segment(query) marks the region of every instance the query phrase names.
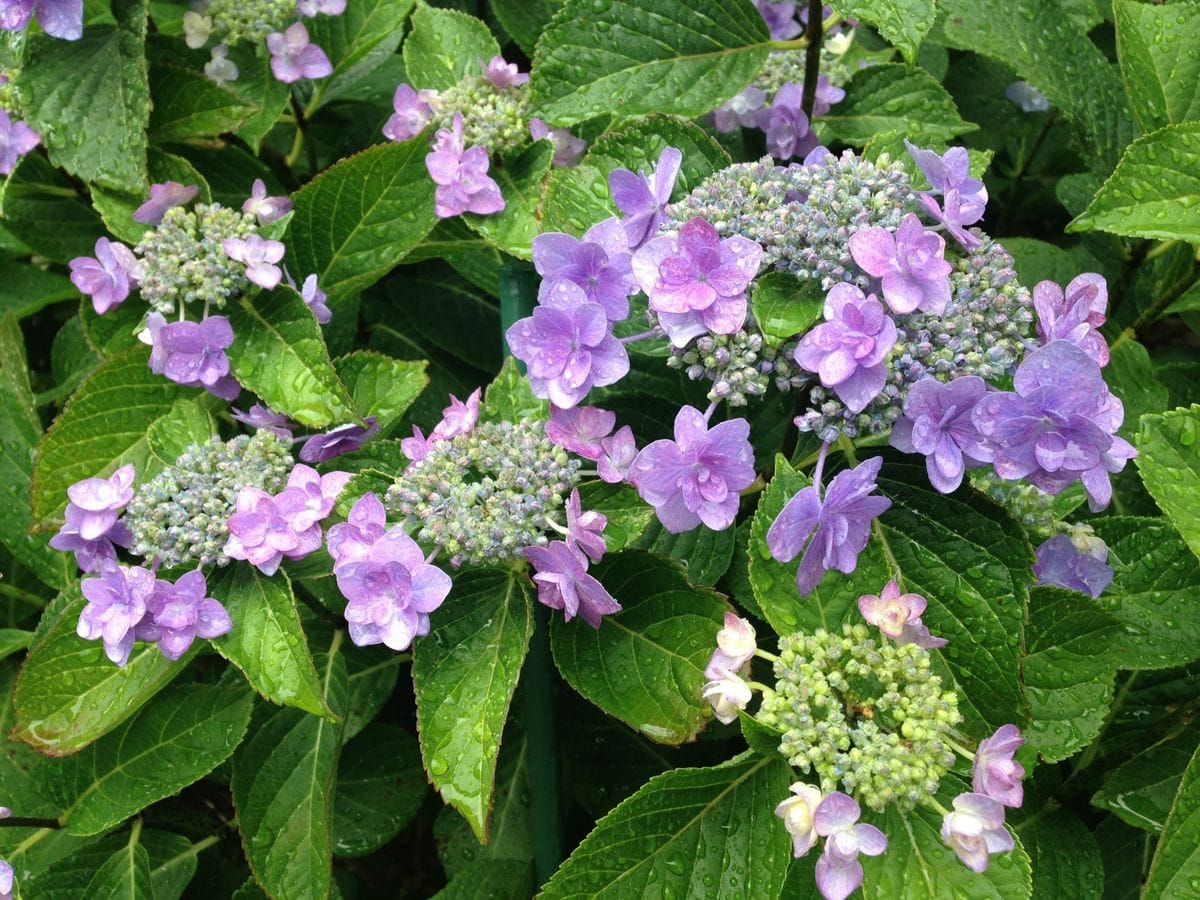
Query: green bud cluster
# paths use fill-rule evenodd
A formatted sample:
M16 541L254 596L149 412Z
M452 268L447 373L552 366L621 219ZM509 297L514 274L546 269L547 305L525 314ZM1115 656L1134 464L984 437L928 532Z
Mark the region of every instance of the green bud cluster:
M841 788L878 812L891 803L906 811L936 792L940 779L954 763L954 754L945 740L961 720L956 693L944 690L940 677L930 672L930 652L915 645L877 644L866 625L844 625L840 635L819 629L812 635L797 633L781 638L775 670L777 681L773 692L766 691L758 719L783 732L779 748L790 764L807 773L815 771L825 792Z
M484 145L491 154L502 154L530 143L529 120L529 94L524 86L501 88L494 85L481 75L468 75L454 86L444 91L432 92L428 102L434 113L434 126L451 129L456 112L463 115L464 146Z
M1007 481L1000 478L989 468L971 470L967 475L974 488L986 494L1005 509L1028 530L1040 536L1048 537L1055 531L1056 525L1055 497L1024 481Z
M132 533L131 552L147 559L159 558L166 569L196 561L201 565L225 565L231 560L222 553L228 537L227 519L235 510L237 495L243 486L252 486L273 493L282 488L294 464L288 446L270 431L258 430L254 436L240 435L226 442L215 439L209 443L190 445L176 461L138 489L123 520Z
M232 45L243 41L262 42L269 33L282 31L296 15L296 0L209 0L202 12L212 18L214 31L222 42Z
M766 62L753 82L754 86L766 92L769 101L773 96L786 83L804 84L806 50L784 50L770 53ZM820 73L828 77L830 84L841 87L849 80L850 72L840 56L822 45Z
M707 379L713 383L708 395L709 400L725 399L731 406L745 406L749 397L761 397L766 391L778 352L778 347L749 323L745 327L731 335L710 334L699 337L685 348L673 348L672 354L667 360L667 366L676 369L683 369L691 380Z
M229 298L241 294L248 286L244 265L227 257L221 245L225 239L233 237L244 238L258 231L252 216L214 204L196 204L194 211L175 206L167 210L159 226L146 234L133 250L143 261L139 285L141 294L154 310L168 317L177 311L179 303L206 304L221 309Z
M545 534L557 512L561 521L565 497L576 483L580 463L547 438L543 422L524 419L519 422L481 422L470 432L432 445L426 458L412 463L387 492L385 505L401 517L420 543L441 545L453 565L493 562L517 557L525 547L548 543Z

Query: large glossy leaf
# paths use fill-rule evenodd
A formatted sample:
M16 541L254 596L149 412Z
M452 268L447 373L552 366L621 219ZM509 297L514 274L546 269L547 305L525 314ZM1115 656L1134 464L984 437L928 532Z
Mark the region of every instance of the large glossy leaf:
M936 15L935 0L836 0L832 5L835 11L845 17L855 17L875 27L882 36L897 47L909 63L914 62L922 39L932 26Z
M1196 555L1200 557L1200 511L1195 502L1200 483L1200 404L1187 408L1143 417L1137 441L1138 451L1137 464L1144 484L1160 508Z
M1182 781L1200 744L1200 726L1193 722L1183 727L1177 726L1166 736L1108 773L1101 788L1092 799L1093 804L1110 811L1129 824L1152 833L1162 832L1175 802Z
M334 16L318 16L308 21L311 40L324 50L333 68L332 74L316 83L319 94L314 108L346 93L394 54L401 41L406 20L413 8L414 0L364 0L348 3L341 14Z
M1188 0L1165 6L1122 0L1113 3L1119 61L1133 115L1143 131L1151 131L1164 125L1200 119L1200 58L1194 50L1200 43L1200 4Z
M403 51L406 70L411 83L418 88L432 88L441 90L455 86L465 75L481 75L480 62L485 63L500 52L499 46L485 23L462 12L421 4L412 17L412 32L404 44Z
M377 850L393 838L416 813L427 793L427 784L421 762L417 739L410 733L393 725L377 724L368 727L344 748L339 761L333 823L333 851L340 856L364 856Z
M93 254L95 240L106 231L99 215L79 196L70 180L38 153L29 153L21 158L7 179L0 197L0 207L5 227L18 236L30 249L52 261L65 264L74 257Z
M85 889L84 896L110 898L110 900L143 900L154 895L153 883L151 879L149 855L139 841L141 827L134 827L127 843L108 858L95 873Z
M1183 896L1192 891L1200 878L1200 750L1196 750L1189 762L1172 803L1161 839L1158 845L1143 895L1149 900L1157 900Z
M924 70L917 68L910 69L900 64L880 64L858 70L847 84L845 99L819 120L836 138L853 145L862 145L875 135L896 131L912 136L920 142L947 141L958 135L976 130L976 126L963 121L950 95L942 85Z

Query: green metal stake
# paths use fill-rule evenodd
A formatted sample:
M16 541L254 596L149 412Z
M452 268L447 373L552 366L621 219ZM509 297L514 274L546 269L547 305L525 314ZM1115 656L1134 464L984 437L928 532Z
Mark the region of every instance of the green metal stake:
M530 766L534 779L531 789L531 805L535 868L538 885L546 884L563 858L560 770L555 719L556 686L549 637L549 609L539 604L534 605L534 629L524 666L522 682L524 690L526 717L526 735ZM517 320L530 315L536 303L539 278L531 266L524 263L509 262L499 268L501 326L504 333ZM510 355L506 344L503 352Z

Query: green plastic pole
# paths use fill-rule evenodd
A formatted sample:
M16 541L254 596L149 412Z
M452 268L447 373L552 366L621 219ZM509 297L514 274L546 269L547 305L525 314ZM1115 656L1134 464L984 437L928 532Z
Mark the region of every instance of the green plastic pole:
M524 690L526 735L532 781L531 788L531 806L535 869L538 885L546 884L563 859L561 790L558 744L555 722L556 684L549 639L549 610L540 604L534 604L534 628L523 670L522 686ZM504 333L518 319L530 316L536 303L539 278L531 266L523 263L506 263L499 268L501 326ZM503 352L510 355L506 344Z

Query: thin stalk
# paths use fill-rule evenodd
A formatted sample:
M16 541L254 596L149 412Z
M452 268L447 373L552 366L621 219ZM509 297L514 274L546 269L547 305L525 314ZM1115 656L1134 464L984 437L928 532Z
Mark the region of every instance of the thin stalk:
M802 111L811 123L815 101L815 96L820 68L820 50L824 31L822 19L823 11L823 0L810 0L808 8L808 21L803 39L807 41L805 61L805 75L802 99Z

